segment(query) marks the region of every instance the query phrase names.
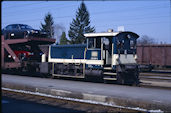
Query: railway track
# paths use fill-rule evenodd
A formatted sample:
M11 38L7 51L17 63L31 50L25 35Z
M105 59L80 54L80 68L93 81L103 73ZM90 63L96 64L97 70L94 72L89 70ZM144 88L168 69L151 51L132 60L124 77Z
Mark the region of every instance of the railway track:
M168 72L164 71L166 72L160 71L154 71L152 72L144 72L140 73L139 77L140 79L140 83L141 81L140 86L143 87L149 87L164 88L171 89L171 72ZM34 77L38 77L49 78L52 76L43 75L43 76L39 73L33 73L35 74L31 73L29 74L26 72L24 72L21 74L22 73L18 74L20 73L9 71L11 72L4 72L7 74L11 74L23 76L29 76L27 75ZM62 78L62 79L77 80L83 81L83 79L66 78ZM114 83L115 85L116 81L105 81L105 83Z
M158 88L171 89L171 72L165 71L154 71L150 72L146 72L140 73L139 77L140 79L140 83L141 81L140 86L143 87L153 87Z
M64 108L69 108L74 110L78 110L84 112L97 112L101 113L106 112L104 113L111 112L131 112L144 113L144 111L134 110L132 109L120 108L109 106L108 106L97 104L88 103L75 101L68 100L55 98L44 96L37 95L31 94L26 94L24 93L11 91L5 90L2 89L2 96L4 96L17 99L20 100L25 100L34 102L48 105L61 107Z
M140 73L140 77L139 75L140 79L140 80L144 80L153 81L168 82L171 82L171 73L167 73L157 72L159 73L155 72L146 73L148 72L144 73Z

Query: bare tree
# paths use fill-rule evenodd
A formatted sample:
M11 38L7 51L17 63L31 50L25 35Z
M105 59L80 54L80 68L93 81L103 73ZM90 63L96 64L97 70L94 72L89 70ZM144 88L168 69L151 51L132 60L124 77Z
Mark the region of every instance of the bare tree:
M157 44L157 43L154 39L149 37L150 36L144 35L142 36L138 39L137 44L144 44L142 45L151 44Z

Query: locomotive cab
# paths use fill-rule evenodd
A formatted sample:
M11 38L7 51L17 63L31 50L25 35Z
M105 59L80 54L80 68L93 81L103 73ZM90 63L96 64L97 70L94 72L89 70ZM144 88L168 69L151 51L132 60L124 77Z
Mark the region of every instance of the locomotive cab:
M105 33L93 33L85 34L85 35L87 39L87 50L88 54L86 54L87 57L85 58L90 59L95 59L102 60L103 62L103 66L112 67L114 66L112 65L125 64L136 64L136 41L139 36L137 34L130 32L109 32ZM99 54L95 54L96 51ZM99 53L100 51L100 55Z
M99 36L101 37L96 36L98 37L88 37L87 40L87 49L88 53L90 50L91 54L91 58L89 59L95 59L102 60L103 62L103 64L101 65L106 66L110 66L111 68L112 52L112 37L105 37L101 36L103 37ZM93 51L97 51L101 53L100 54L94 55L92 54L96 53Z
M96 59L98 63L99 59L102 63L101 65L87 65L88 69L93 69L97 70L97 67L99 67L98 70L102 70L103 76L103 78L108 80L112 80L116 79L120 84L128 84L133 82L136 84L140 83L139 82L138 76L138 66L136 62L136 57L137 59L136 52L136 41L139 36L136 34L132 32L115 32L111 31L113 32L97 33L91 33L85 34L85 35L87 39L87 46L86 59Z

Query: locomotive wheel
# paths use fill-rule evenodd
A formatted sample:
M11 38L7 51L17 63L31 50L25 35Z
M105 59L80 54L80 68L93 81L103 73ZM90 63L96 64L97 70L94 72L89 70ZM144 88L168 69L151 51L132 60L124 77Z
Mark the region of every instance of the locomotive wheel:
M51 78L53 79L57 78L55 76L51 75Z
M123 78L121 73L117 73L116 79L117 77L117 83L122 85L126 83L125 82L124 78Z
M140 81L139 80L139 72L137 70L135 73L134 79L135 83L132 85L139 86Z

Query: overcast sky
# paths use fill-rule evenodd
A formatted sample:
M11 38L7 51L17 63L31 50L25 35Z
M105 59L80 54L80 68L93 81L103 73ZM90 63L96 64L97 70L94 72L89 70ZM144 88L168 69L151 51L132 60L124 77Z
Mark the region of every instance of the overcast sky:
M169 43L171 44L171 9L170 4L171 6L170 0L154 0L148 1L144 0L140 1L136 0L131 1L121 0L123 1L116 0L118 1L84 1L88 10L90 14L91 26L95 26L97 32L101 32L106 31L110 28L115 30L113 31L117 31L118 26L124 26L125 30L134 32L141 36L146 35L154 39L158 42ZM26 1L28 2L22 1L2 1L1 20L2 24L1 28L3 28L7 25L17 23L27 24L31 26L36 29L40 29L40 23L42 22L45 16L49 11L52 15L56 26L60 30L57 30L58 38L60 34L61 36L61 31L65 31L68 35L68 31L73 18L75 18L76 11L80 5L81 1Z

